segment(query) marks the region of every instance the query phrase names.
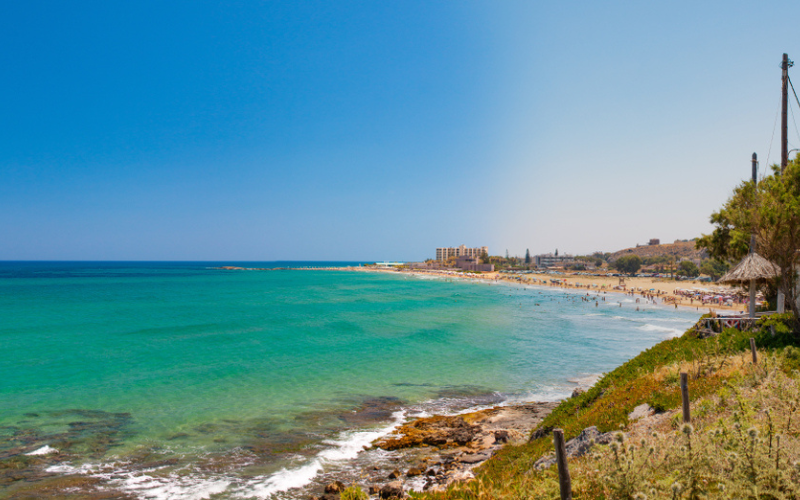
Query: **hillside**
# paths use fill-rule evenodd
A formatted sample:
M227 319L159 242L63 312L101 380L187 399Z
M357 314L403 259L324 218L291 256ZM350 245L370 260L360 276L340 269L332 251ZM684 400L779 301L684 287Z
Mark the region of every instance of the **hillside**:
M701 255L701 250L695 249L695 241L687 241L656 245L647 245L620 250L611 254L608 260L612 262L621 257L627 255L637 255L642 258L649 258L663 256L663 255L680 258L700 259Z
M542 421L527 443L504 446L475 472L476 480L451 486L445 491L432 491L416 498L423 500L447 500L559 498L558 472L554 464L552 428L562 428L568 444L568 463L572 480L571 488L574 499L584 499L773 498L800 499L796 484L800 479L800 426L796 415L800 402L800 349L788 323L790 316L774 316L755 331L746 332L730 329L711 339L698 338L692 328L679 338L663 341L603 376L590 390L565 400ZM691 424L682 424L680 374L686 372L689 389ZM758 345L757 364L750 362L750 340ZM780 332L773 337L771 324Z

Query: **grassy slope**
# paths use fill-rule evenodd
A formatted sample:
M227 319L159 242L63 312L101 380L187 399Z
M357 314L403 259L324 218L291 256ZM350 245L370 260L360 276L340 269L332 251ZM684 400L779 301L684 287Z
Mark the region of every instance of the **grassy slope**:
M565 400L542 423L538 429L563 428L567 440L576 436L584 429L594 425L602 432L618 430L629 424L627 416L636 406L646 402L659 409L675 408L681 403L677 371L663 375L668 366L679 366L690 375L690 396L693 401L716 392L726 383L726 373L714 369L719 360L749 351L749 338L753 335L764 354L778 350L788 345L795 345L797 341L790 331L785 317L763 324L759 332L742 333L735 330L727 330L714 339L698 339L690 328L682 337L665 341L645 351L604 376L594 387L580 396ZM460 498L529 498L532 490L540 490L543 482L556 491L554 470L539 472L532 469L533 463L543 454L552 451L552 437L548 434L519 446L507 446L477 471L477 481L452 487L445 492L428 493L421 496L433 500ZM770 325L777 331L772 335Z

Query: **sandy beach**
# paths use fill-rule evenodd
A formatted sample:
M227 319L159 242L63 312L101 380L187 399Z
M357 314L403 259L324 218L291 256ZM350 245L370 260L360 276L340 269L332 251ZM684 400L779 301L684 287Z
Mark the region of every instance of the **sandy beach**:
M550 274L543 272L534 272L523 274L495 272L487 273L473 273L450 270L393 269L370 267L355 267L346 269L365 271L398 273L422 276L435 276L446 278L485 281L505 282L524 285L566 289L585 290L589 295L606 294L623 294L638 298L641 302L665 306L692 308L702 312L722 310L741 312L747 309L746 304L736 303L728 305L714 301L703 301L680 294L678 290L708 290L710 295L721 293L736 293L736 288L720 284L694 281L677 281L660 278L596 276L565 274Z

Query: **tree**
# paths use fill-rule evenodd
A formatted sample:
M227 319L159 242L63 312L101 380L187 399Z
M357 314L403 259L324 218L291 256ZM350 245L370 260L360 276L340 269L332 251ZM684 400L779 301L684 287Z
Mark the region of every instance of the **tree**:
M642 261L638 255L629 255L618 258L614 263L614 267L618 270L624 273L630 274L634 274L640 269Z
M679 272L682 276L695 277L699 275L700 271L698 267L695 263L691 261L686 260L681 262L680 263L679 268Z
M488 264L490 263L490 259L487 252L483 251L480 258L482 263L484 264Z
M717 259L707 259L701 263L700 270L701 273L710 276L712 279L717 280L727 272L730 267L727 263Z
M796 287L798 280L797 270L800 265L800 158L795 157L782 173L777 165L772 165L772 173L759 182L757 186L751 181L742 182L719 211L712 213L711 222L715 227L713 232L700 238L696 243L698 248L705 248L712 257L732 264L744 257L749 250L750 235L754 234L756 238L756 251L779 268L780 276L771 286L779 288L785 295L787 304L795 316L797 331L800 332L800 313L797 300Z
M594 262L595 267L601 267L603 264L603 259L599 258L596 258Z
M526 249L525 263L528 264L532 263L531 262L531 258L529 249Z

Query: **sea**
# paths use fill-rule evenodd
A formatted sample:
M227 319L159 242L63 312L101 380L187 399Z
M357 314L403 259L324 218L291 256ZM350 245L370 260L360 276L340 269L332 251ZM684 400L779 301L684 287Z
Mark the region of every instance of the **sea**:
M408 274L322 269L338 266L360 266L353 262L0 262L0 497L67 490L74 494L122 496L141 499L300 498L326 478L375 460L391 460L390 452L369 449L370 443L410 418L527 401L552 401L567 397L578 385L591 385L598 377L660 341L683 334L699 317L700 312L635 302L630 296L487 281L413 276ZM222 265L261 269L224 270Z

